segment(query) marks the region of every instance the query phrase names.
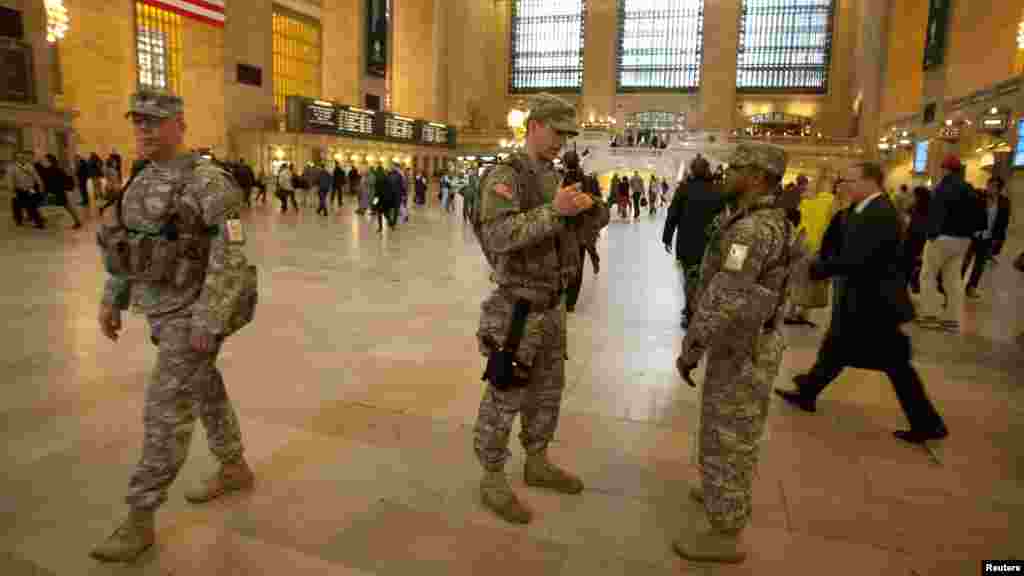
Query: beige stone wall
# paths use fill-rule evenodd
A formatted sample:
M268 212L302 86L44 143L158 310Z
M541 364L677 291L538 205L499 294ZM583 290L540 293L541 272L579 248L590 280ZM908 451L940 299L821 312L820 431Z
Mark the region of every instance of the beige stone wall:
M181 95L185 102L185 116L187 127L185 145L190 148L210 148L221 158L228 154L225 114L226 108L225 98L224 31L220 28L187 18L183 18L182 86Z
M435 37L435 0L393 0L391 77L392 99L391 110L397 113L418 118L432 118L439 116L437 98L440 86L437 76L437 64L438 52L434 44L442 40Z
M65 0L72 19L72 25L64 40L59 45L66 106L80 113L73 123L78 141L79 152L85 154L96 152L105 157L114 147L125 157L135 157L135 148L130 125L124 118L129 96L136 85L134 10L132 0Z
M448 33L445 37L447 60L447 120L458 126L474 126L480 128L500 128L505 126L508 58L507 21L509 16L507 0L492 2L481 2L474 0L446 0L443 13L448 22Z
M359 106L363 105L362 82L365 66L365 0L324 0L321 19L323 46L323 97L328 100Z
M273 119L272 10L272 3L268 0L248 0L244 2L226 2L226 22L223 32L223 94L225 101L223 108L225 128L228 134L227 146L234 153L241 153L235 135L241 129L268 129L272 127ZM243 85L237 82L237 64L242 64L259 67L262 72L262 86Z
M953 0L945 63L947 84L947 98L959 98L1007 79L1015 75L1016 41L1017 26L1021 18L1022 3L1018 1L998 0Z

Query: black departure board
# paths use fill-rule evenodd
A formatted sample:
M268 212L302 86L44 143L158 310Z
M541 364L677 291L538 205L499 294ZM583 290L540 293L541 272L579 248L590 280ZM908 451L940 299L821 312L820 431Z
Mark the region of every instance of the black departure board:
M385 140L395 142L449 147L454 146L454 130L446 125L409 118L387 112L375 111L318 100L293 98L289 106L296 105L295 112L301 112L302 126L294 126L289 119L289 130L299 130L365 139Z
M434 144L447 145L449 142L449 130L447 126L434 123L423 123L420 141L427 144Z
M389 139L403 141L414 141L415 124L415 120L385 113L379 113L384 119L384 135Z

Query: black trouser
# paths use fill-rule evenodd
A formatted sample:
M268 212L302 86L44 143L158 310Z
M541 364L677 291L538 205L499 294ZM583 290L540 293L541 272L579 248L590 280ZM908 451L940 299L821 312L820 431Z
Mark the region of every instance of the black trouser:
M78 183L81 199L81 205L86 207L89 203L88 191L87 184L88 182L86 178L78 178Z
M243 186L242 189L243 199L246 206L251 206L251 202L252 186Z
M848 347L862 347L867 340L849 338L844 344L829 331L819 350L816 363L807 375L808 379L800 389L801 393L812 398L817 397L846 367L855 364L859 368L884 372L890 379L902 409L913 430L932 431L944 427L943 420L929 399L916 369L910 364L910 339L896 326L886 327L875 325L871 327L870 336L872 351L868 353L844 349ZM870 366L849 362L849 353L871 354Z
M335 185L331 190L329 202L332 205L337 201L338 206L343 206L343 186Z
M575 277L571 279L570 284L567 289L567 298L566 302L567 308L574 308L578 300L581 289L583 278L583 270L585 266L586 250L585 246L580 246L579 250L580 258L580 264Z
M39 210L37 197L29 191L24 189L15 189L15 196L12 200L12 210L15 223L20 226L23 222L23 214L26 210L30 218L37 227L44 227L44 221Z
M972 259L974 260L974 266L967 284L967 289L971 291L976 290L986 266L992 255L993 241L990 239L980 239L974 238L971 242L963 261L962 267L961 276L965 276Z
M289 198L291 199L291 203L293 207L297 212L298 206L296 196L294 190L288 190L287 189L278 192L278 196L282 204L282 212L287 212Z
M318 214L328 215L327 205L327 201L329 193L328 189L318 188L319 205L317 211Z
M638 218L640 213L640 196L638 193L634 193L633 198L634 218Z

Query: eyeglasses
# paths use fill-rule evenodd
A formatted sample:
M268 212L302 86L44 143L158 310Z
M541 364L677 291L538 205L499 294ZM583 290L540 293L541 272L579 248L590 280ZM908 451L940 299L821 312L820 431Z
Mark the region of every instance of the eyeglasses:
M132 114L130 119L133 125L142 129L156 129L167 119L158 117L136 114Z

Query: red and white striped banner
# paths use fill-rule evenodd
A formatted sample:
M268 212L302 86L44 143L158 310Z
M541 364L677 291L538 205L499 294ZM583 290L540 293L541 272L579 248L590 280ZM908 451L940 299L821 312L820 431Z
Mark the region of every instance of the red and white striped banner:
M225 21L225 0L141 0L146 4L171 11L185 17L196 19L221 28Z

